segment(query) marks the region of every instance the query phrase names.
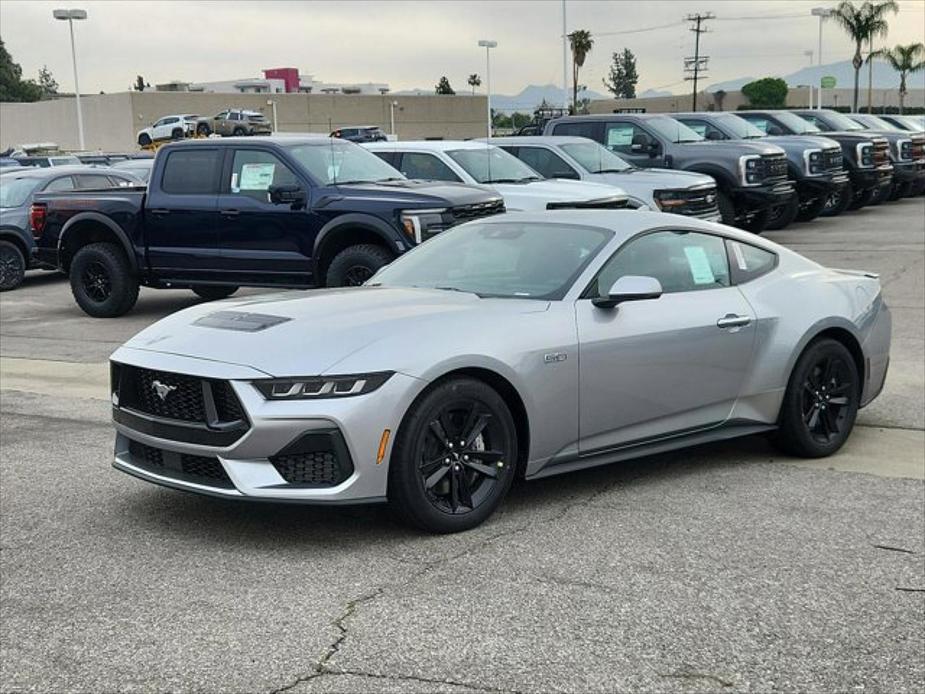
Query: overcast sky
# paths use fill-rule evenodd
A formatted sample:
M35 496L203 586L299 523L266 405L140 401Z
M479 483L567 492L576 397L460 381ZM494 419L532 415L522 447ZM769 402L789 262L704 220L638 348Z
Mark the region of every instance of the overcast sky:
M326 2L215 1L51 2L31 0L1 0L0 5L0 37L28 78L46 63L64 90L72 91L73 81L66 23L51 18L54 7L79 7L88 10L89 20L75 23L82 93L125 91L140 72L150 84L172 80L207 81L262 76L262 68L292 66L325 82L386 82L395 90L432 87L444 73L456 89L466 89L466 77L474 71L484 76L485 54L476 44L483 37L500 43L492 54L493 92L513 94L528 84L562 83L561 0L430 1ZM589 29L596 40L580 81L600 93L612 52L627 46L638 55L639 91L652 88L683 92L682 57L693 53L693 35L682 20L687 13L713 11L717 18L707 24L712 32L702 36L702 53L711 56L708 83L740 77L791 73L810 62L804 51L817 48L818 18L810 16L811 7L835 5L824 0L611 0L567 0L568 30ZM925 0L902 0L900 14L891 19L888 45L925 40ZM850 58L853 48L844 33L833 24L825 25L823 43L824 63Z

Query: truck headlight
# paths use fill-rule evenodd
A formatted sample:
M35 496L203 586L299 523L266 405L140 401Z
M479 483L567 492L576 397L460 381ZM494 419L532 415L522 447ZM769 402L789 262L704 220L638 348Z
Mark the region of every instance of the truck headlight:
M874 145L870 141L856 144L857 161L859 167L868 168L872 168L874 165Z
M808 176L821 175L824 171L823 155L821 150L804 150L804 156L805 171Z
M749 186L752 185L759 185L762 181L763 177L763 173L761 169L761 159L760 155L746 155L739 158L739 165L740 179L743 185Z
M688 202L683 191L663 190L656 190L653 195L655 201L658 207L662 211L671 212L684 207Z
M339 398L363 395L374 391L381 387L395 372L374 372L376 373L333 376L306 377L257 380L251 382L266 400L273 401L305 400L331 398Z
M911 161L913 158L912 141L908 139L903 139L901 140L897 140L895 144L897 159L903 161Z
M446 229L448 225L443 216L447 209L435 209L408 210L400 212L400 222L403 231L412 242L419 243Z

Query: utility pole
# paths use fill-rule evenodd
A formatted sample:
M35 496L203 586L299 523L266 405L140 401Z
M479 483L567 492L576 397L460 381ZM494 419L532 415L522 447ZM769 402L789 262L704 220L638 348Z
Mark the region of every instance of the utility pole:
M562 41L563 93L563 110L565 115L568 115L569 108L568 85L567 45L568 41L567 30L566 7L566 0L562 0Z
M703 25L705 21L716 18L712 12L687 15L686 20L694 23L689 30L695 33L695 56L684 58L684 69L687 74L684 79L688 81L693 81L692 104L692 111L697 111L697 86L700 75L706 72L709 59L709 56L700 57L700 34L708 32Z

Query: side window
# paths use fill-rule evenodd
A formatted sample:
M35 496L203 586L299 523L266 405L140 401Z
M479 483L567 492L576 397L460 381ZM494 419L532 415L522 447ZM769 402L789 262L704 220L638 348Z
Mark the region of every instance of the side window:
M527 147L521 146L519 149L518 158L546 178L579 178L578 173L566 162L560 157L549 149L538 147Z
M229 119L235 121L241 120L241 114L238 112L231 112L229 115Z
M768 128L768 119L762 116L747 114L745 114L740 116L742 117L764 133L767 134Z
M723 133L711 124L703 120L683 119L679 119L684 124L696 132L702 137L712 140L723 140L727 138Z
M166 124L171 124L175 123L179 121L179 119L175 117L170 117L172 118L165 118L163 122L163 124L168 125Z
M162 126L166 123L166 119L159 119L154 123L152 127L155 128Z
M591 296L606 294L616 280L625 275L637 275L654 277L660 282L664 293L672 293L705 290L730 286L729 267L723 238L692 232L665 231L648 234L631 241L614 255L601 270L597 279L597 287L591 287Z
M128 187L138 185L143 185L139 183L139 182L124 178L116 176L109 176L110 185L114 187Z
M562 135L586 137L594 140L598 140L597 132L598 122L566 122L555 125L553 129L553 134L558 135Z
M262 202L268 202L268 190L271 185L298 185L299 181L290 169L284 164L272 153L258 150L235 150L229 184L230 194L247 196Z
M107 176L100 174L80 174L76 176L79 189L88 189L111 188L112 184Z
M215 116L216 121L217 120L224 120L228 118L228 111L223 111L225 112L221 112Z
M461 180L447 165L432 154L413 152L402 153L400 170L402 174L411 179L435 180L457 182Z
M166 193L177 195L217 194L219 176L223 158L223 150L192 147L184 150L169 152L162 177L161 188Z
M613 151L629 154L633 153L632 145L639 144L646 146L653 142L653 138L644 130L638 126L628 123L610 123L606 125L604 146Z
M737 284L742 284L766 274L776 267L778 258L776 254L738 241L727 239L726 244L728 252L730 269L733 282Z
M819 128L824 131L830 129L819 118L814 115L802 113L801 112L800 117L808 121Z
M75 186L71 176L62 176L64 177L55 178L44 187L44 192L52 192L73 190Z
M373 151L373 154L378 157L385 162L390 165L397 168L396 163L400 155L394 152L380 151Z

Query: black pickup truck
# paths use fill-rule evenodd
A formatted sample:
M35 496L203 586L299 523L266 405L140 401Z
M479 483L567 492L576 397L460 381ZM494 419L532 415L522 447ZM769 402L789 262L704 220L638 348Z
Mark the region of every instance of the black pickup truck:
M452 183L411 181L364 148L342 140L318 138L232 138L180 141L159 149L148 186L101 191L36 195L30 214L36 258L69 274L74 300L92 317L115 317L134 307L140 286L159 288L189 288L207 300L228 297L240 286L316 287L358 285L395 257L437 233L460 222L505 211L502 197L488 188Z

